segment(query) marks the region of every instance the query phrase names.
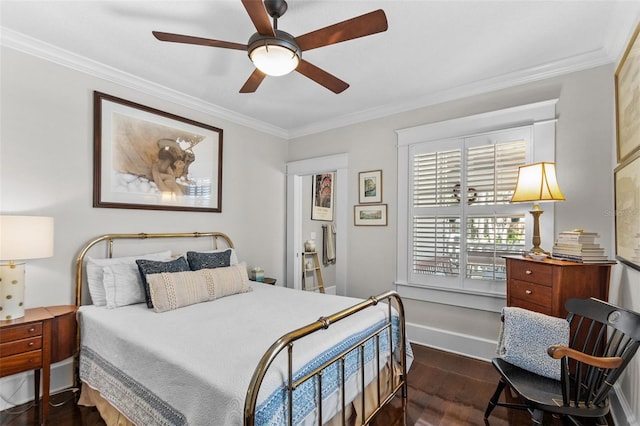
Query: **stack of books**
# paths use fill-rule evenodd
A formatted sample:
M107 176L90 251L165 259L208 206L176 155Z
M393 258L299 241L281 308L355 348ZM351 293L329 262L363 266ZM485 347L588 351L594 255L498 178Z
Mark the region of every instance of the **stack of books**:
M574 230L570 231L564 231L559 234L555 244L552 249L552 257L560 259L584 263L596 263L608 260L603 248L594 240L600 236L595 232L588 232L581 230Z

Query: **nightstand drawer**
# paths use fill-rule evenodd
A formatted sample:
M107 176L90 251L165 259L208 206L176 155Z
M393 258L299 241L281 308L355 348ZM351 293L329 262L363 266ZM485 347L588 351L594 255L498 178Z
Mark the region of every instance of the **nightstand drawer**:
M37 336L26 339L23 339L5 343L0 344L0 359L8 356L26 352L41 349L42 345L42 340L41 336Z
M552 291L551 287L534 283L512 279L509 283L509 291L511 300L517 299L547 307L551 310L552 300Z
M2 377L42 367L42 350L35 350L25 353L4 357L1 358L0 369L0 377Z
M42 329L43 325L41 321L28 324L8 327L4 328L0 334L0 343L4 343L13 341L42 335Z
M553 268L551 265L547 265L543 263L519 261L515 261L510 271L511 273L510 278L530 282L541 284L547 286L552 286Z

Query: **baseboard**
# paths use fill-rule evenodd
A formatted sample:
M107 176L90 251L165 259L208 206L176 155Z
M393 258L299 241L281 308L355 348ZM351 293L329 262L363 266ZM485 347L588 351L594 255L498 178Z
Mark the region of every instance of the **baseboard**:
M426 326L413 323L406 323L407 335L410 341L421 345L454 353L481 360L487 361L496 356L497 340L484 339L474 336Z
M0 379L0 411L35 400L34 399L34 386L33 371L24 373L20 373ZM73 386L73 358L52 365L51 369L50 394L60 391Z
M613 387L614 392L610 393L611 415L615 425L640 426L640 421L634 413L621 390L619 383L616 383Z

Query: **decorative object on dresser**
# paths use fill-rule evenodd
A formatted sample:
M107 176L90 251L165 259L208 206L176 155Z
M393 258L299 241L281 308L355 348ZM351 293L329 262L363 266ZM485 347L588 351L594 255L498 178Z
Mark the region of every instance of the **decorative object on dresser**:
M39 412L41 424L46 424L49 410L50 368L51 364L71 357L77 352L77 329L75 317L76 306L55 306L26 309L24 316L18 319L4 321L0 321L0 377L34 370L34 400L36 404L40 403L40 382L42 370L42 400Z
M571 231L564 231L559 234L552 250L552 257L565 260L569 260L582 263L596 263L609 260L604 252L604 248L600 247L596 240L600 235L596 232L586 232L581 229L575 229Z
M540 247L541 241L539 227L539 217L544 212L540 208L538 203L544 201L563 201L565 198L560 189L556 178L555 163L547 162L540 162L519 167L516 185L511 202L534 202L533 208L530 212L534 219L533 234L532 240L533 246L530 252L540 254L550 254Z
M536 261L520 256L503 256L506 260L507 276L507 307L518 307L553 316L565 318L567 314L565 307L566 301L571 298L587 298L592 297L602 300L608 300L608 296L611 265L616 263L611 261L595 263L581 263L555 259L546 259L542 261Z
M53 217L1 215L0 220L0 261L8 261L8 263L0 263L0 319L7 320L20 318L24 316L25 272L25 262L15 262L18 260L44 258L53 256L54 238Z

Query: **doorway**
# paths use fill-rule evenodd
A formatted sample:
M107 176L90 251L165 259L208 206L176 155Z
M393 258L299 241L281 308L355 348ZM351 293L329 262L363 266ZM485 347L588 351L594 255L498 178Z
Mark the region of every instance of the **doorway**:
M334 188L334 220L336 231L336 281L335 286L326 288L326 292L341 295L347 295L347 231L348 153L339 154L289 162L287 164L287 276L286 283L287 287L302 290L302 265L301 254L304 250L303 245L305 238L302 232L303 191L311 191L311 188L304 187L302 183L305 176L326 172L336 172L336 184Z

